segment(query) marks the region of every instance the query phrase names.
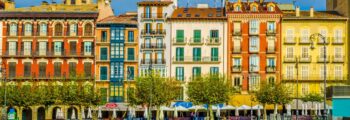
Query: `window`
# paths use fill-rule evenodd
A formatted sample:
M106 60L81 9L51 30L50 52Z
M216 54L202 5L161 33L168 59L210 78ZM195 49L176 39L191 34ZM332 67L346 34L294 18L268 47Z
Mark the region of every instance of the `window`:
M25 62L24 65L24 77L30 77L31 75L31 62Z
M255 72L259 71L259 56L257 55L251 55L249 61L249 68L251 72Z
M343 77L343 66L341 65L338 65L334 66L334 75L336 80L344 80Z
M106 48L100 48L100 60L107 60L108 58L108 49Z
M25 27L24 30L24 35L27 36L31 36L32 34L32 24L28 23L26 23L24 27Z
M31 54L32 46L31 48L32 44L31 42L23 42L22 45L23 43L22 53L25 55L31 55L32 53Z
M176 100L181 101L185 100L184 99L183 95L184 97L184 88L182 87L178 88L180 89L178 94Z
M71 5L75 5L76 4L76 0L71 0Z
M150 6L146 6L145 9L145 17L147 18L151 18L151 7Z
M124 58L124 44L122 43L111 43L111 58Z
M218 48L211 48L211 61L219 61L219 55L218 57L219 51L218 53Z
M134 31L128 31L128 42L134 42Z
M165 46L163 44L163 39L161 38L157 38L157 43L156 41L157 45L157 48L164 48Z
M308 80L309 78L309 66L301 66L301 79L304 80Z
M334 31L334 39L336 40L333 40L337 43L342 43L343 41L343 36L342 32L344 32L340 29L338 29Z
M76 51L77 53L76 48L76 44L78 44L74 41L70 41L72 42L69 42L70 46L70 54L72 55L76 55Z
M193 48L193 61L201 61L201 48Z
M46 36L47 34L47 24L44 23L40 24L40 28L39 26L40 32L40 36Z
M268 21L267 26L268 24L268 32L271 33L275 33L276 28L275 27L275 22L273 21Z
M151 53L145 53L145 64L150 64L151 60Z
M8 42L8 49L9 55L16 55L17 51L17 42Z
M133 48L127 48L127 54L128 52L127 56L127 60L135 60L135 49Z
M233 28L234 26L234 33L238 34L241 33L241 22L234 22L233 26L234 24Z
M41 78L46 77L46 63L44 62L40 62L39 65L39 77L43 77Z
M182 81L184 81L184 67L176 67L176 79Z
M11 36L16 36L17 34L17 24L13 23L11 24L10 25L10 33L9 31L10 35Z
M83 42L83 48L82 46L84 53L84 55L91 55L93 51L93 50L92 46L93 48L92 42Z
M286 42L294 42L294 33L293 29L287 29L286 34Z
M47 42L39 42L39 50L38 48L39 52L39 55L43 55L41 56L46 55L46 53L48 50L48 46Z
M180 42L183 43L184 41L184 30L176 30L176 42Z
M194 30L194 37L193 42L198 43L202 42L201 41L201 30Z
M320 74L319 72L320 76L320 79L325 79L323 78L327 76L324 75L328 74L325 72L329 72L325 70L327 70L327 66L326 65L326 69L324 65L320 65L320 70L319 68L320 72L319 70Z
M63 25L61 23L57 23L55 26L55 30L54 28L55 32L55 36L63 36Z
M288 67L287 65L286 72L286 79L290 80L294 79L294 65L289 65Z
M100 91L99 92L101 96L101 99L102 103L107 103L108 102L107 99L108 101L107 95L108 97L107 90L108 92L107 88L100 88Z
M195 80L196 77L200 77L201 73L201 67L193 67L192 72L192 76Z
M54 76L56 77L60 77L61 75L61 65L63 65L59 62L55 62L57 63L54 63Z
M210 38L219 38L219 30L210 30Z
M69 27L69 34L68 35L72 36L76 36L78 32L77 30L78 28L77 24L71 24Z
M107 80L108 72L107 73L108 69L106 66L102 66L101 68L100 66L100 80Z
M232 51L236 52L240 52L241 50L241 38L237 37L235 37L233 43L234 49L233 47L234 50Z
M234 66L239 67L241 67L241 58L234 58Z
M286 49L287 55L286 54L287 58L294 58L294 48L292 47L288 47L286 48L287 50Z
M275 82L275 77L271 77L273 76L269 77L268 78L268 83L270 84L274 84Z
M267 50L270 52L274 52L275 50L275 38L273 37L269 37L267 41L268 42L268 46Z
M270 5L272 6L268 6L268 11L270 12L274 11L274 6Z
M343 52L342 54L343 48L341 47L334 47L334 58L337 59L343 59L344 55L343 57Z
M107 31L101 31L101 42L107 42Z
M257 7L256 6L252 6L252 10L253 12L257 12Z
M151 23L147 23L145 24L146 34L151 34L152 28L152 24Z
M161 52L157 52L157 56L156 54L157 58L157 64L162 64L163 62L163 53Z
M72 76L76 76L77 72L76 74L76 68L77 70L76 65L76 63L74 62L70 62L69 65L69 75Z
M275 58L268 58L267 61L267 66L270 67L276 67L275 62Z
M252 52L258 52L259 50L259 38L254 36L255 37L250 37L249 46L249 51Z
M309 58L309 47L302 47L302 54L301 58Z
M238 12L241 11L241 6L240 5L236 5L234 11Z
M327 46L326 48L324 47L319 47L319 60L320 58L323 62L325 54L326 56L326 61L327 59L327 54L325 53L328 53Z
M9 62L9 77L12 78L16 77L16 62Z
M84 36L93 36L93 28L92 24L89 23L85 25L84 30Z
M249 78L249 90L251 91L255 91L259 89L260 83L260 79L259 75L250 75Z
M219 67L210 67L210 75L218 75L219 73Z
M257 20L251 20L249 26L249 31L250 29L249 33L252 34L258 34L259 32L259 21Z
M320 33L324 38L325 36L325 40L327 40L328 34L327 36L328 32L327 29L322 29L321 28ZM323 41L323 39L321 38L319 38L319 42L322 43L326 42L328 41Z
M89 62L85 62L84 65L84 71L85 77L91 77L91 75L92 63Z
M239 76L235 77L234 78L234 86L236 87L240 87L242 83L241 78L242 77L237 77Z
M177 47L176 50L176 61L184 61L184 48L182 47Z
M305 95L309 94L309 84L308 83L304 83L300 86L302 86L302 94Z
M63 50L64 47L63 44L64 46L63 42L54 42L54 55L62 55L64 51Z
M307 42L308 44L309 40L309 29L302 29L301 32L301 42L305 42L303 43Z
M119 81L123 80L124 74L124 66L123 62L111 62L111 79Z
M128 66L127 69L127 80L134 80L135 74L135 68L132 66Z

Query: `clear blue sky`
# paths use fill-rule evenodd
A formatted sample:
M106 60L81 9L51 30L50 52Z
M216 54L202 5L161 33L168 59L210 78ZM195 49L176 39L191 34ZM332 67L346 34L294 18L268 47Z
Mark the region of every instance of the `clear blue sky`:
M137 7L136 3L142 0L112 0L112 6L114 10L116 15L124 13L127 11L136 11L136 7ZM296 1L296 5L301 7L302 10L307 10L312 6L314 6L316 10L325 10L326 8L326 0L294 0ZM182 0L178 0L180 6L186 6L188 2L189 1L189 6L194 6L199 3L207 3L211 5L211 6L215 6L215 3L214 1L218 1L216 2L217 4L216 5L219 5L221 0ZM15 0L16 4L16 7L25 7L35 5L40 5L41 1L44 1L42 0ZM267 1L272 1L280 3L291 3L294 1L292 0L264 0ZM53 0L59 2L63 0ZM52 0L45 0L49 2ZM229 0L232 1L238 1L236 0ZM254 1L255 0L250 0L250 1ZM244 1L246 0L241 0Z

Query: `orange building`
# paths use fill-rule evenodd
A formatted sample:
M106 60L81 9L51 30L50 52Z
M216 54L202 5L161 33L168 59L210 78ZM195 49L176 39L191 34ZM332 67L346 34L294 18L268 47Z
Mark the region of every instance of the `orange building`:
M280 51L281 53L280 45L281 37L280 33L281 29L281 21L282 13L274 2L243 2L239 0L236 2L226 2L226 14L228 18L228 50L231 52L228 52L228 72L232 79L232 85L243 94L247 94L248 92L252 92L258 89L261 83L266 82L271 83L280 82Z
M93 80L94 76L94 50L93 48L95 39L94 34L95 24L98 14L97 12L80 12L32 12L1 12L0 17L4 20L3 24L2 53L3 66L6 67L6 74L8 79L13 80L35 80L62 79L77 78L80 80L84 79Z

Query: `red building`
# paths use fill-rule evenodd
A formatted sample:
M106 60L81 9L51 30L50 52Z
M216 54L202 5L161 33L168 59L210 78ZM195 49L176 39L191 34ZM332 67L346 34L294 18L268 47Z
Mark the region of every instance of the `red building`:
M88 79L93 80L94 72L94 48L93 48L95 40L95 21L99 13L95 12L1 12L0 17L4 22L2 23L4 27L2 29L3 33L2 44L2 66L6 68L6 75L11 81L16 79L23 80L32 79L36 80L59 79L67 79L74 77L80 79Z
M274 83L280 81L280 66L281 60L280 56L281 48L280 50L281 36L280 32L281 30L281 21L282 13L275 3L271 2L263 2L262 0L259 2L243 2L240 0L237 2L226 2L226 14L228 18L228 50L231 52L228 52L228 73L231 73L232 83L235 88L239 89L242 93L246 93L249 91L257 90L262 82Z

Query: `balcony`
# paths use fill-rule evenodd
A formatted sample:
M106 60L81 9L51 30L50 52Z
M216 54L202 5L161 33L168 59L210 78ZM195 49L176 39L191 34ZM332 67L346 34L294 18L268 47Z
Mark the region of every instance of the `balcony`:
M312 61L310 60L312 60L310 55L301 55L299 59L299 62L308 63Z
M221 38L209 38L208 40L207 38L206 44L209 45L220 45L221 43Z
M287 44L295 44L296 42L296 37L285 37L284 39L284 43Z
M236 54L240 54L242 50L241 47L242 46L234 46L233 48L233 52L231 53Z
M141 20L145 21L149 20L147 21L152 20L165 20L166 18L166 14L164 13L142 13L141 16Z
M282 75L282 80L285 81L292 81L296 80L296 75L290 74L286 74Z
M109 62L110 61L108 57L108 55L99 55L101 56L96 56L95 58L96 62Z
M141 49L165 49L166 47L165 43L142 43L141 45Z
M165 64L166 63L165 59L141 59L141 64Z
M172 60L174 64L179 63L179 64L184 63L200 64L207 64L211 63L213 64L220 63L221 61L221 57L214 57L210 56L202 57L204 56L200 57L186 56L182 57L184 56L179 56L181 57L173 57L173 60Z
M267 30L266 33L267 36L276 36L276 30Z
M317 62L329 62L329 56L327 54L325 59L323 55L317 57Z
M299 44L311 44L311 40L310 40L309 36L304 36L306 37L300 37L299 40Z
M269 46L265 49L267 49L266 52L267 53L275 53L276 49L275 46Z
M254 73L255 73L259 72L259 68L255 66L250 65L249 68L249 72Z
M341 55L335 55L337 56L332 56L332 62L335 63L343 63L344 61L345 56Z
M256 28L250 28L249 33L249 35L259 35L259 30Z
M186 38L173 38L172 40L172 44L175 45L186 45L187 43L187 42Z
M298 78L296 75L297 74L291 75L287 75L289 74L282 75L282 79L283 81L296 82L296 80L299 80L299 83L308 82L314 82L323 83L324 79L324 74L315 74L310 73L305 75L299 74ZM326 77L327 83L338 82L338 83L344 81L342 82L346 82L348 79L347 75L345 74L341 74L337 75L329 72L327 71Z
M147 29L143 29L142 31L141 29L141 35L144 36L165 36L166 32L166 30L165 29L151 30Z
M127 55L125 59L123 60L126 62L138 62L138 57L134 55Z
M231 35L236 36L241 36L242 34L241 30L236 30L232 32L233 34Z
M204 43L204 39L202 38L190 38L189 43L189 45L203 45Z
M267 74L268 73L272 73L276 72L276 66L267 66L266 69Z
M34 73L28 75L28 73L21 74L17 74L11 73L7 75L6 74L7 79L20 81L33 80L63 80L72 79L70 78L72 77L67 74L61 74L55 75L51 73L52 74L42 74L38 73L34 74ZM83 76L85 75L77 74L79 75L75 75L74 79L78 80L79 81L85 81L87 80L92 81L94 78L92 74Z
M345 38L343 37L333 37L332 40L332 44L335 45L340 45L344 44Z
M323 39L319 38L317 43L320 44L325 44L323 43L328 44L330 40L330 38L329 37L325 37L325 42Z
M241 65L235 65L231 67L231 71L234 73L238 73L243 71L242 70Z
M125 45L137 45L138 44L137 40L138 42L138 38L135 38L131 40L127 39L129 40L125 40Z
M284 56L284 62L288 63L289 62L296 62L296 57L294 56L289 56L291 55L287 56Z

